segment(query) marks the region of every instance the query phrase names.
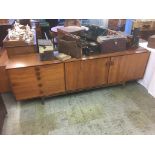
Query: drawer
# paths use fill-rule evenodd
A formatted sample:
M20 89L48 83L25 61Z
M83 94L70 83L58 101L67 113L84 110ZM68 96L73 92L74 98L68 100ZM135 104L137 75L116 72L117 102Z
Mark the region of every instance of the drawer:
M36 97L52 95L57 93L64 92L65 90L64 68L64 64L62 63L59 64L38 66L34 67L29 67L17 69L14 69L8 70L9 76L11 83L12 90L17 100L27 99Z
M62 62L61 64L49 65L41 66L40 69L40 73L41 75L40 80L43 85L42 86L43 89L45 94L48 95L56 94L57 93L63 92L65 91L65 87L64 70L64 65Z
M40 92L38 84L39 84L37 79L36 76L34 67L30 67L26 68L16 69L8 70L9 76L11 83L12 90L17 100L27 99L36 97L40 96Z

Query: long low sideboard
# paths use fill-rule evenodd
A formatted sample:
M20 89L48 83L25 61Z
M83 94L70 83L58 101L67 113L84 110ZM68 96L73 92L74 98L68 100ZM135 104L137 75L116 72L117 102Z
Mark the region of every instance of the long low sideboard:
M128 81L135 80L143 78L147 64L149 58L150 52L140 47L139 48L118 52L107 53L84 57L79 59L73 58L69 60L63 62L58 60L44 61L40 61L38 54L34 53L24 56L25 55L20 55L10 59L8 62L6 67L10 83L11 89L17 101L18 100L22 100L34 98L39 97L43 97L56 95L74 92L82 90L111 85L124 83Z

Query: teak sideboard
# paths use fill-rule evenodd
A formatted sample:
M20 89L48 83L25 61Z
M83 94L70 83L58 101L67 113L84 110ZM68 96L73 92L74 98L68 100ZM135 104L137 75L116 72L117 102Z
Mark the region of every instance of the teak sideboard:
M6 68L8 73L9 78L12 91L17 101L18 100L22 100L29 99L37 97L43 97L50 96L77 91L82 90L98 87L106 86L116 84L124 83L131 80L135 80L143 78L147 64L149 58L150 52L142 48L138 48L136 49L128 50L120 52L108 53L91 56L85 57L78 59L73 58L64 62L58 60L44 61L40 61L38 54L30 54L26 56L23 55L17 56L8 61Z

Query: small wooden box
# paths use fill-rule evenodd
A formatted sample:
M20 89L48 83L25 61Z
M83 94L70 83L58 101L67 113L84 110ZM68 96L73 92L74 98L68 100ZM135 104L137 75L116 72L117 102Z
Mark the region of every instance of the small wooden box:
M123 36L113 35L109 36L111 35L107 36L100 37L104 40L99 43L100 45L100 49L101 53L112 52L122 51L126 50L126 38Z
M34 53L37 51L36 41L34 40L33 42L29 43L29 44L22 40L9 40L7 36L6 37L3 41L3 45L5 49L6 47L7 53L9 58L13 57L17 55L27 54Z

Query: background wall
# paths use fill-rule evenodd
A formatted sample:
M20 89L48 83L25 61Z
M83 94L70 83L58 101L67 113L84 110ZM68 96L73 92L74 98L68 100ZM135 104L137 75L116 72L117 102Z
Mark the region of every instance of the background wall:
M93 24L91 25L96 25L101 26L105 28L109 27L108 26L108 19L90 19L88 20L90 25Z
M109 27L108 26L108 19L81 19L81 25L94 25L101 26L105 28Z

